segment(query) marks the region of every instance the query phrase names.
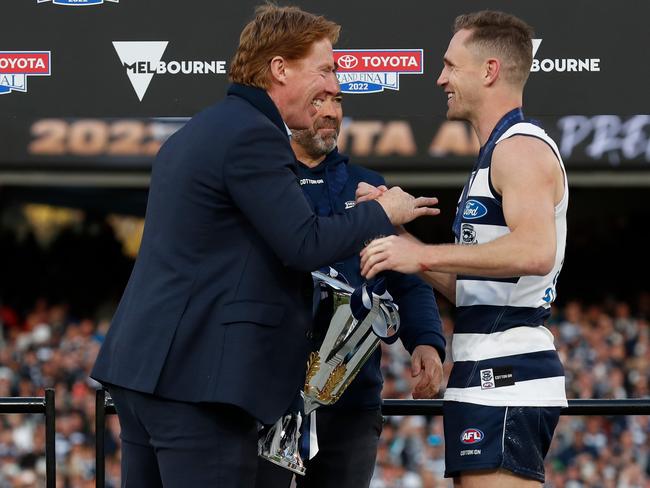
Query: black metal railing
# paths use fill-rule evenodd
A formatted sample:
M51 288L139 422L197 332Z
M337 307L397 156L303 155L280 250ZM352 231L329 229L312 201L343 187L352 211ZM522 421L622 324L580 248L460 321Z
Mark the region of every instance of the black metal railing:
M55 438L55 393L53 389L46 389L43 397L0 397L0 414L15 414L28 413L43 414L45 417L45 448L46 470L46 488L55 488L56 482Z
M562 409L561 414L573 416L586 415L606 416L615 415L650 415L650 399L623 399L619 400L601 399L577 399L568 401L568 406ZM107 396L105 390L98 390L96 394L96 474L96 488L104 488L105 484L104 452L105 434L105 425L106 415L115 414L115 408L111 398ZM443 400L414 400L388 399L383 401L382 408L382 413L387 416L398 415L414 415L441 416Z
M574 399L568 401L568 407L562 408L561 415L577 416L584 415L606 416L611 415L650 415L650 399ZM388 399L383 401L382 412L386 416L397 415L427 415L438 416L442 415L442 400L412 400Z
M0 397L0 414L11 414L30 413L43 414L45 419L46 488L56 488L55 433L55 393L53 389L46 389L44 397ZM631 399L613 400L591 399L568 400L568 407L562 409L562 415L595 415L599 416L620 415L650 415L650 399ZM101 389L96 391L96 420L95 424L96 440L96 487L105 488L105 448L106 416L116 413L112 399L107 395L105 390ZM388 399L383 401L382 410L383 415L417 415L438 416L442 415L443 400L412 400Z
M106 395L106 390L100 389L96 391L95 435L96 445L95 455L96 457L95 469L96 477L96 487L100 488L104 488L105 484L105 433L106 415L115 414L116 412L112 399Z

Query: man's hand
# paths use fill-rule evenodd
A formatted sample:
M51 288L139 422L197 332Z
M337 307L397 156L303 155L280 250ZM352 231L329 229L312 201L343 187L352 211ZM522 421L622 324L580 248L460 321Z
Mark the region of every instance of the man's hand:
M413 394L413 399L430 399L435 397L439 390L443 379L443 369L439 354L435 348L429 345L419 345L414 350L411 360L412 364L411 371L413 378L420 378L414 389Z
M441 211L436 208L430 208L438 203L438 198L420 197L416 198L405 192L399 187L393 187L379 194L376 200L383 208L392 224L399 225L409 222L421 216L428 215L438 215ZM367 199L373 199L366 195Z
M385 186L381 185L377 187L364 182L360 182L357 187L355 194L356 203L374 200L381 196L385 192L389 189Z
M374 277L380 272L386 270L391 270L407 274L412 274L417 273L423 270L423 256L426 246L411 237L401 236L389 236L371 241L369 245L362 250L360 254L361 258L361 274L367 279Z
M411 234L402 226L397 226L396 229L397 235L398 235L405 238L414 243L419 244L423 244L420 240Z

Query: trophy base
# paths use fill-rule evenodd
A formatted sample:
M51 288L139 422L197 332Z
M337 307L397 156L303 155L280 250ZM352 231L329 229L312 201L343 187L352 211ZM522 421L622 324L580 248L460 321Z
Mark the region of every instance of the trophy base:
M306 468L301 464L289 460L280 456L272 456L260 455L260 457L264 459L285 469L287 469L299 475L304 476L306 472Z

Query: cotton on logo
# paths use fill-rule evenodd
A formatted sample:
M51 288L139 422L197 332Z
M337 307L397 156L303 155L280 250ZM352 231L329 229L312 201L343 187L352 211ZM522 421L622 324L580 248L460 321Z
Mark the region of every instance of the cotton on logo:
M533 59L531 68L531 72L536 72L540 71L547 72L573 72L592 71L596 72L600 71L600 58L547 58L541 60ZM542 43L543 39L532 39L533 55L534 59L536 54Z
M338 60L338 63L341 68L348 69L352 69L357 66L358 62L359 62L357 57L347 54L349 55L345 55L341 56Z
M484 436L483 432L474 428L470 428L463 431L461 435L460 439L463 444L475 444L480 442L483 440Z

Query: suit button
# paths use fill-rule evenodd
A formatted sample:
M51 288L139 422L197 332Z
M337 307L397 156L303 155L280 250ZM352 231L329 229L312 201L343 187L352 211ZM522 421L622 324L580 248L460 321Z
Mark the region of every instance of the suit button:
M310 340L312 340L314 338L314 334L312 330L308 330L306 333L306 337Z

